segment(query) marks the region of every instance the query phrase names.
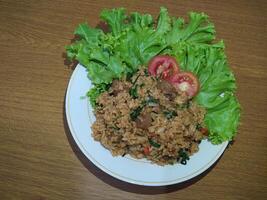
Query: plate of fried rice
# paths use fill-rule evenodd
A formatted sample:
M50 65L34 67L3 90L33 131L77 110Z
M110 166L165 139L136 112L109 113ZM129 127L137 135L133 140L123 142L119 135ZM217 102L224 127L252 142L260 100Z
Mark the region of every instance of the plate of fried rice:
M86 70L82 65L78 64L71 77L66 94L66 115L70 130L73 137L78 146L87 158L99 168L108 174L120 180L135 184L149 186L160 186L180 183L188 180L202 173L214 164L223 153L229 142L227 141L215 146L206 139L206 134L198 129L197 125L202 126L205 113L205 109L191 101L182 93L177 93L170 85L150 76L147 76L145 70L140 70L133 76L131 81L127 80L114 81L109 90L100 95L98 102L100 106L95 110L86 98L81 98L92 85L90 79L88 79ZM140 97L135 99L131 98L129 90L135 84L139 85L139 93Z
M228 63L223 40L215 40L215 26L209 19L208 15L202 12L188 12L188 19L170 15L166 7L161 7L157 19L148 13L129 12L121 8L103 9L100 14L100 21L99 26L93 27L86 23L79 24L74 32L75 38L66 48L67 59L73 63L78 63L70 79L66 95L66 116L70 131L76 143L86 157L96 166L113 177L129 183L146 186L162 186L180 183L196 177L212 166L223 153L229 142L234 139L238 131L241 107L235 94L237 88L234 74Z

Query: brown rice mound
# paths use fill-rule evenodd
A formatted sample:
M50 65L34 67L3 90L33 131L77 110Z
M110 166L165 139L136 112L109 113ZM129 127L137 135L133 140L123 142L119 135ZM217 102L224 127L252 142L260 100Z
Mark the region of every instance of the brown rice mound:
M99 96L95 110L96 120L92 126L94 140L98 141L111 152L113 156L123 156L127 154L138 159L145 158L160 165L173 164L179 162L186 164L187 157L198 151L198 146L202 139L206 137L198 127L202 126L205 113L205 109L201 107L188 98L186 94L178 92L168 83L146 74L146 70L142 69L133 76L130 81L124 80L114 80L109 90L103 93Z

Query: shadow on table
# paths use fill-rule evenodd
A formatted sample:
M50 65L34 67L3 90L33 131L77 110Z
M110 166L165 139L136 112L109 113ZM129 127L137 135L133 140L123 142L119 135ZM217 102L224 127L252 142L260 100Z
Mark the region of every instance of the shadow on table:
M122 181L111 176L101 170L94 165L81 151L74 140L68 126L65 113L65 103L64 101L63 109L63 113L64 125L65 133L67 137L73 151L75 153L78 158L87 169L97 177L106 183L110 185L128 192L144 194L157 194L168 193L182 189L187 187L197 182L209 173L216 165L220 159L221 157L207 170L201 174L187 181L180 183L167 186L142 186L129 183Z

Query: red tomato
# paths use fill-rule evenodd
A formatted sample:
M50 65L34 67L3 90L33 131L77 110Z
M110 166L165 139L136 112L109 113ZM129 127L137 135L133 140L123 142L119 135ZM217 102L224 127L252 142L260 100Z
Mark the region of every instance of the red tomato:
M191 97L195 96L198 92L199 88L199 82L196 76L190 72L182 72L177 74L175 74L172 78L171 76L170 83L178 90L184 92L189 96Z
M150 148L151 147L147 146L146 147L145 146L143 150L145 155L148 155L150 152Z
M168 79L179 72L179 68L175 58L165 55L158 55L160 56L156 56L150 60L148 67L148 71L150 75L155 76L159 76L164 79Z

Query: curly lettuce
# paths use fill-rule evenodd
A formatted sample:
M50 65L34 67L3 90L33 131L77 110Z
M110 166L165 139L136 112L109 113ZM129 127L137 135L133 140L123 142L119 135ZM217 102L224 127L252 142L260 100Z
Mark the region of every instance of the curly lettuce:
M240 116L240 106L234 94L236 90L236 82L234 76L227 63L227 60L224 51L224 45L222 41L218 43L210 45L182 43L173 46L173 50L172 55L176 57L179 62L182 69L186 71L190 71L197 75L199 79L201 89L198 95L194 99L197 103L206 108L207 112L204 121L209 130L209 138L214 144L218 144L228 140L232 140L236 133Z
M74 33L79 39L72 44L66 47L67 55L70 60L77 60L87 69L88 75L94 86L87 94L93 107L97 106L96 102L99 95L108 89L113 80L134 74L141 66L146 65L151 58L160 54L166 54L174 56L179 62L181 69L187 71L191 71L199 78L201 89L199 93L194 99L198 104L206 108L207 112L204 121L209 130L209 140L214 144L219 144L225 141L232 140L237 131L240 115L240 106L235 96L236 86L236 82L233 73L228 65L224 50L224 45L223 41L216 43L213 42L215 38L215 27L209 20L208 16L204 13L190 12L188 23L182 18L170 17L166 8L161 7L157 21L149 14L142 14L134 12L127 15L125 8L118 8L101 11L100 18L110 27L110 32L105 33L100 29L90 27L88 24L80 24L76 29Z

